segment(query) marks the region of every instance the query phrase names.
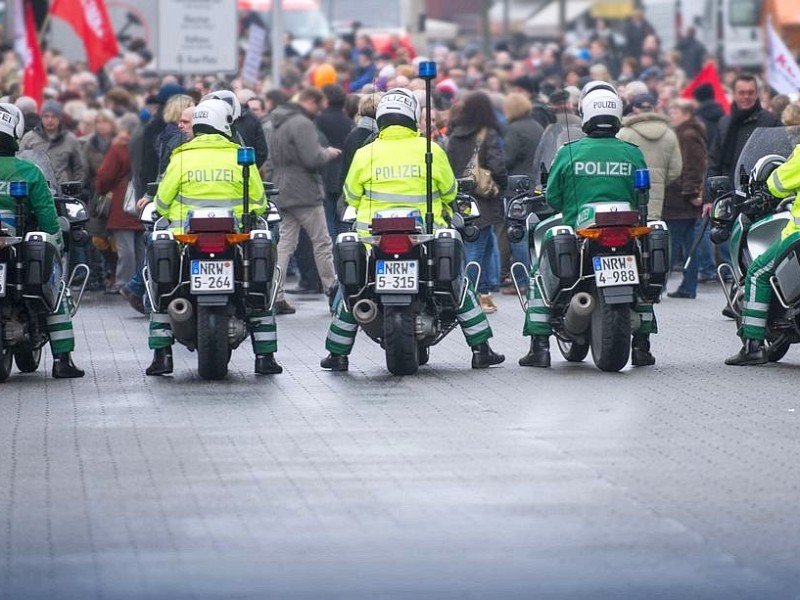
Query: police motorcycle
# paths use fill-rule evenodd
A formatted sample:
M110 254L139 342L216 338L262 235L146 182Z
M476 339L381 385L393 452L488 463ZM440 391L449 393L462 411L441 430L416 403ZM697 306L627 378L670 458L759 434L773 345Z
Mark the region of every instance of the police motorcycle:
M216 209L199 209L188 213L186 233L176 234L167 229L169 224L164 217L159 219L153 203L146 205L141 218L147 227L152 227L152 241L147 250L146 265L143 271L149 303L158 310L168 314L175 340L197 354L199 377L208 380L221 380L227 375L231 353L249 336L248 316L257 311L271 310L282 277L277 264L277 246L279 215L276 205L270 201L266 218L253 215L249 210L249 171L255 160L254 148L243 147L238 150L237 162L242 166L244 182L243 205L245 209L240 223L233 212ZM265 193L268 199L278 194L278 190L265 181ZM147 193L155 198L158 183L149 183Z
M662 221L647 221L647 206L649 199L649 170L640 170L634 174L640 210L632 210L628 202L599 202L585 205L579 214L576 230L562 223L562 214L554 214L545 199L548 171L564 136L552 136L541 160L541 190L525 190L524 180L512 182L522 191L509 202L506 214L509 240L514 243L527 238L531 263L540 263L537 275L529 281L529 286L537 286L544 302L551 310L551 324L560 353L569 362L582 362L591 350L594 363L602 371L617 372L627 364L631 351L631 311L638 298L655 303L659 302L669 270L669 239L666 224ZM517 285L517 294L524 311L528 306L527 297ZM526 271L524 264L516 263L511 268Z
M16 201L15 211L0 211L0 383L10 377L13 361L21 373L35 372L39 366L43 347L50 342L46 318L66 304L72 317L77 313L84 293L89 270L87 265L79 264L74 267L68 278L64 278L64 265L68 261L59 257L59 250L52 236L37 229L34 216L29 214L25 204L30 189L25 181L9 182L8 194ZM84 205L79 199L81 182L68 182L59 187L60 192L54 199L65 249L75 244L85 244L90 238L84 228L89 219ZM72 295L73 282L80 278L84 279L74 299Z
M455 210L449 228L434 230L426 227L419 209L394 209L377 212L371 223L368 236L362 237L356 232L339 233L334 249L334 259L343 301L361 329L384 349L387 368L393 375L411 375L429 361L431 347L439 343L458 325L456 311L463 306L468 288L467 270L475 268L480 277L480 265L471 262L463 269L464 253L463 242L476 240L479 232L473 222L479 215L477 204L469 194L475 186L472 179L459 179ZM355 221L354 211L350 208L345 213L345 221Z
M779 199L773 197L765 186L772 172L782 164L800 141L800 130L794 127L758 128L745 145L736 166L736 187L732 190L727 176L709 178L709 190L714 201L711 217L711 240L718 244L730 239L731 263L721 263L716 271L729 308L735 316L737 326L741 325L745 278L752 262L779 239L782 231L792 217L788 209L796 196ZM775 272L770 282L775 294L768 315L766 350L767 359L772 362L780 360L787 352L790 344L800 341L800 243L790 249L777 262Z

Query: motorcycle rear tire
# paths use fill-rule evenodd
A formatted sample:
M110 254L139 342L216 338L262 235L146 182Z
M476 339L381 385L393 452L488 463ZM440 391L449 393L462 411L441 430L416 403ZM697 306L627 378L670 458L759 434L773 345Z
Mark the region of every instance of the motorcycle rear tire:
M418 344L418 363L420 367L428 363L430 358L430 347L423 344Z
M595 299L597 304L592 314L591 331L591 346L593 361L600 370L607 372L618 372L627 364L631 350L631 327L630 304L607 304L601 291L599 289Z
M40 347L36 349L23 349L14 353L14 358L16 365L20 372L25 373L29 373L34 372L38 369L40 362L42 350Z
M13 362L13 354L10 348L7 348L4 344L2 327L0 325L0 382L3 382L7 380L11 373Z
M769 362L778 362L785 356L788 351L791 344L788 340L784 340L779 343L773 343L777 340L770 340L768 335L766 353Z
M230 350L228 340L228 319L226 306L201 306L197 306L197 335L198 373L201 378L207 380L220 380L226 377L228 370L228 363L230 356Z
M384 311L384 343L387 369L394 375L402 376L416 374L419 364L419 350L415 334L414 314L411 306L385 306Z
M566 341L556 337L557 344L564 359L570 362L582 362L586 357L590 348L590 343L580 343L572 341Z

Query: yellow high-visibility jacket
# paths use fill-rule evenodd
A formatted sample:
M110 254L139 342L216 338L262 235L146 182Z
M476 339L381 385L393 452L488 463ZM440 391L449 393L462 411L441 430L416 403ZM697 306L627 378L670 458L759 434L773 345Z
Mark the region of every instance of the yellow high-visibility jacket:
M425 164L426 140L415 131L402 126L390 126L383 130L375 141L357 150L345 180L344 189L345 200L357 210L357 232L366 236L373 217L378 211L401 208L418 209L423 218L426 212L426 168ZM447 156L441 147L434 143L431 147L432 156L433 206L434 224L439 227L447 227L445 216L453 215L451 205L457 194L457 183Z
M243 211L243 182L242 167L237 164L237 144L218 134L202 134L181 145L172 152L165 174L159 185L155 201L158 213L168 218L174 231L180 232L188 225L187 218L190 211L201 208L218 208L222 211L233 210L237 218L241 218ZM251 164L249 182L250 211L258 215L264 214L267 206L262 180L256 166Z

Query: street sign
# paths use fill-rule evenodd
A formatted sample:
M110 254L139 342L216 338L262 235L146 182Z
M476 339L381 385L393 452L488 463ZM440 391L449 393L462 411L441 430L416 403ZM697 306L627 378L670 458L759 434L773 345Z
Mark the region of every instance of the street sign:
M226 0L170 0L166 2L159 2L159 28L157 58L158 70L162 72L194 74L227 72L234 73L238 70L237 57L238 20L236 3Z

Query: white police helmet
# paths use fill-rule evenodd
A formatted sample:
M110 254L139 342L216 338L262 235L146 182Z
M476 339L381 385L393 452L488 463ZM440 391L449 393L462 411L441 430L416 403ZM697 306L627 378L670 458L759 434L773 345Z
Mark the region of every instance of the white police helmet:
M615 94L617 94L616 88L611 84L607 82L598 80L599 81L589 81L581 90L578 102L578 109L582 116L582 110L584 99L591 93L598 90L606 90Z
M234 92L229 90L220 90L209 93L201 99L201 102L213 99L222 100L231 106L232 111L233 121L238 120L241 116L242 111L240 102Z
M591 91L582 98L580 107L582 119L582 127L585 133L596 130L616 132L620 128L623 111L623 103L616 91L601 87Z
M233 121L233 112L231 106L223 100L219 99L209 99L207 100L202 100L194 109L192 120L192 126L204 125L209 126L218 132L228 137L232 137L232 132L231 125Z
M0 103L0 132L7 134L13 139L18 142L24 134L25 125L23 112L16 106L9 103Z
M410 90L403 88L393 88L385 93L381 98L378 105L376 113L376 120L380 120L384 116L396 115L410 119L416 127L419 122L421 111L419 103L414 95Z

